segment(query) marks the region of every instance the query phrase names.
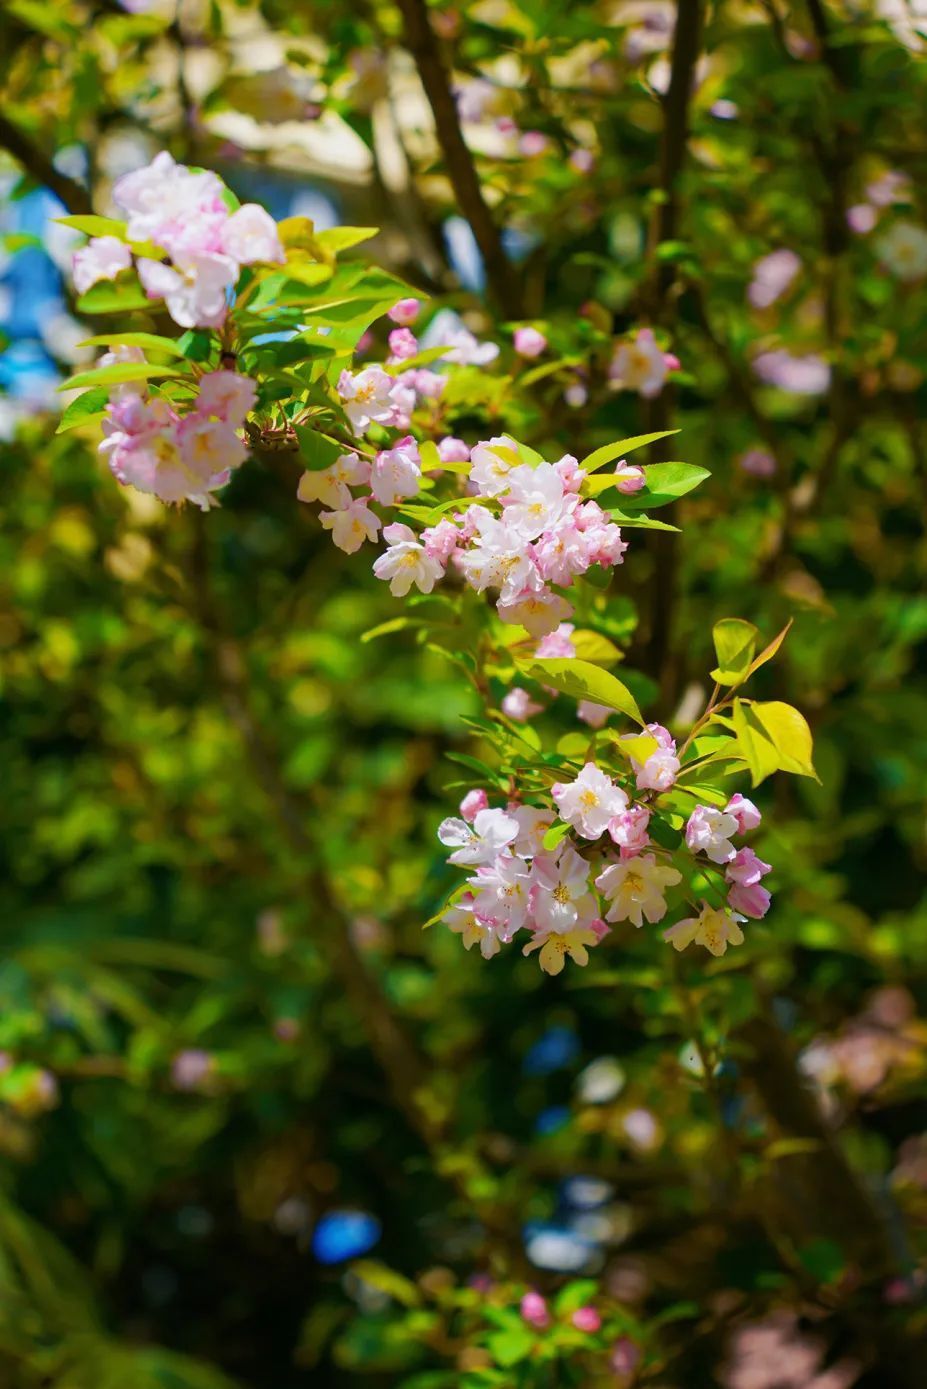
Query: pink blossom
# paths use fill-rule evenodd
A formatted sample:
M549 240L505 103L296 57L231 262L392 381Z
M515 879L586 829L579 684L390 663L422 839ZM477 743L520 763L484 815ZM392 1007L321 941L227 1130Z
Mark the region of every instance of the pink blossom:
M687 845L693 854L704 852L711 861L720 865L728 863L735 858L735 850L730 841L731 836L738 832L738 821L734 815L713 807L697 805L690 816L686 826L685 835Z
M511 719L516 722L524 722L537 713L542 712L543 706L534 701L525 689L516 686L508 691L501 702L502 711Z
M443 567L440 562L427 553L423 545L418 542L413 531L407 526L397 523L384 528L384 537L389 543L388 550L374 562L373 571L377 578L389 581L390 591L395 596L405 596L413 584L423 593L430 593L443 575Z
M776 461L772 454L766 450L759 448L751 448L739 455L736 461L742 471L753 476L767 478L775 474L777 466Z
M542 931L562 933L571 930L579 924L584 925L597 914L595 900L590 891L588 863L567 844L554 854L541 853L533 859L530 878L531 884L530 909L537 927Z
M593 729L601 729L614 711L610 707L587 700L581 700L577 706L577 717Z
M701 945L714 955L721 956L726 952L728 944L739 945L745 940L740 924L745 918L724 908L716 910L703 901L699 916L684 919L663 932L664 939L672 944L677 951L681 951L694 942Z
M772 252L758 260L753 267L753 278L747 290L748 301L755 308L764 309L769 307L784 295L801 269L801 260L793 251L783 248Z
M596 839L605 831L611 819L627 808L628 801L626 793L592 762L586 764L573 783L558 783L552 786L551 793L562 819L569 823L585 838Z
M416 355L419 349L418 341L408 327L399 327L390 332L388 340L389 350L394 361L407 360Z
M235 262L221 254L192 254L176 258L174 267L141 257L137 264L139 278L148 297L164 300L171 316L178 325L185 328L218 328L225 321L228 305L228 293L238 277L238 268Z
M733 859L726 866L725 875L729 884L728 901L732 909L754 919L760 919L765 916L771 901L771 894L760 885L761 878L771 871L771 865L761 861L751 848L746 847L739 850Z
M215 1064L214 1059L207 1051L196 1048L188 1048L179 1052L174 1056L171 1067L171 1077L173 1085L178 1089L190 1091L201 1089L214 1073Z
M650 842L648 832L650 811L646 806L631 806L613 818L608 824L608 832L613 841L620 849L622 859L631 858L645 850Z
M516 931L525 925L528 917L530 884L528 864L522 858L502 852L490 864L479 867L476 877L468 880L468 886L474 893L474 909L478 916L496 923L502 940L511 940Z
M230 370L219 370L204 375L199 382L199 393L196 405L197 412L206 416L214 416L235 428L240 428L256 400L256 384L253 379Z
M624 460L620 460L615 472L617 491L630 496L646 486L646 475L642 466L634 464L629 464Z
M487 792L482 788L474 788L463 797L459 807L461 817L469 824L473 822L479 812L488 808L489 804Z
M509 473L521 463L517 443L507 435L492 437L489 441L477 443L470 453L471 470L470 478L482 496L496 497L506 490Z
M460 903L451 905L441 918L451 931L460 935L465 949L470 950L474 944L478 944L482 957L487 960L493 958L500 950L501 937L496 923L478 915L473 909L473 895L467 892Z
M520 1305L520 1315L525 1322L539 1330L547 1327L550 1323L550 1316L545 1299L538 1293L530 1290L523 1295Z
M512 847L514 853L521 858L531 858L543 852L543 838L555 822L556 818L552 809L509 803L506 813L516 820L519 830Z
M513 336L513 344L516 352L524 358L531 359L540 356L546 349L548 344L545 335L533 327L525 326L516 329Z
M499 355L500 347L494 343L480 343L469 330L461 327L445 340L448 349L444 354L444 360L460 365L485 366Z
M221 239L222 251L241 265L260 263L285 263L285 254L275 220L259 204L249 203L241 206L228 219L223 226Z
M609 905L604 918L611 922L629 921L639 929L645 919L652 924L660 921L666 913L665 889L681 882L681 874L674 868L660 864L651 852L609 864L594 881Z
M724 808L726 813L734 816L737 821L738 832L742 834L758 828L762 820L761 813L754 803L740 793L735 793Z
M351 501L345 507L326 512L321 512L319 518L323 528L331 531L334 544L346 553L355 553L366 541L375 541L381 525L379 518L368 507L369 498L359 498Z
M438 444L438 453L443 463L460 462L470 462L470 450L464 441L453 437L447 437Z
M420 312L420 302L415 298L408 297L399 301L388 311L388 317L395 323L401 326L409 326L415 322Z
M548 463L541 463L534 467L526 464L511 469L507 476L507 493L505 497L503 518L505 526L527 541L534 540L543 532L555 527L565 514L565 496L562 478L555 467Z
M602 1323L601 1315L594 1307L587 1305L577 1309L572 1315L571 1320L573 1327L582 1332L593 1334L600 1330Z
M546 636L539 642L535 653L538 658L576 658L576 649L571 637L575 627L568 623L562 623L556 631Z
M674 783L680 769L680 762L675 753L675 748L671 750L660 746L640 765L633 763L636 771L636 784L639 790L649 789L661 792L668 791Z
M629 1377L634 1374L640 1361L641 1355L640 1348L627 1337L621 1337L613 1345L609 1360L609 1367L616 1376Z
M478 519L478 533L473 547L459 556L458 564L467 581L476 591L481 592L490 587L497 588L502 604L515 602L526 590L539 591L544 587L533 558L526 548L524 539L508 527L504 520L497 520L487 512Z
M789 393L803 395L820 395L827 391L831 377L831 368L824 359L816 355L795 356L784 350L771 350L760 354L752 360L753 371L761 381Z
M648 328L641 328L633 340L619 344L614 353L609 368L609 379L615 388L635 390L645 398L655 397L663 387L668 371L665 355L658 345L652 330Z
M341 455L328 469L305 471L301 477L297 492L298 499L305 502L318 501L327 507L337 510L346 508L351 502L350 485L369 485L371 468L368 461L352 452Z
M420 458L417 444L412 436L406 436L398 441L391 449L379 451L372 466L370 484L374 496L382 505L395 505L404 498L418 494L421 475Z
M393 391L395 382L380 367L370 366L355 375L346 370L341 373L337 386L338 393L344 402L345 411L357 435L363 434L373 422L389 421L394 409Z
M542 154L549 148L550 142L547 136L538 131L527 131L522 134L519 143L519 152L526 157L536 157Z
M571 584L574 577L582 574L590 567L592 560L591 546L595 543L596 534L590 535L578 528L572 515L566 515L554 526L544 532L535 543L533 552L540 574L545 581L565 586Z
M568 162L575 171L582 174L588 174L594 169L596 161L594 153L589 149L578 147L573 149L568 157Z
M497 608L499 617L503 623L523 626L532 636L541 637L553 631L563 619L572 615L572 607L563 597L547 590L535 591L528 589L509 602L498 601Z
M458 527L451 521L443 517L434 527L429 527L422 531L421 539L427 554L444 566L455 551L460 540L461 533Z
M467 866L492 864L500 853L514 840L518 832L518 822L501 809L483 808L474 815L472 825L461 819L449 818L441 822L437 832L438 840L455 851L449 855L449 863Z
M132 259L130 248L116 237L107 235L90 239L86 245L75 253L72 261L74 285L79 294L85 294L96 282L112 280L123 270L131 267Z
M587 475L585 471L579 467L578 461L574 455L565 455L553 465L561 479L565 493L578 494Z
M118 178L113 188L113 200L128 214L127 235L129 241L153 241L173 255L180 241L191 233L202 242L228 219L228 211L222 200L223 184L214 173L193 171L175 162L170 154L163 150L148 166Z
M878 222L878 213L876 208L867 203L854 204L846 210L846 221L851 231L858 235L865 235L872 231Z
M185 417L178 426L177 436L184 462L194 475L206 481L224 475L227 480L229 470L239 465L247 456L247 450L241 438L231 426L224 421L205 418L196 412Z

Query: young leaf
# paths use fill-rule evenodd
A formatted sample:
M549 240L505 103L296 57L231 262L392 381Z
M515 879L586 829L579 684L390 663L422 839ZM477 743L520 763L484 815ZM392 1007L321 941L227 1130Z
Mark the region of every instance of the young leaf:
M574 632L571 637L577 656L581 659L603 666L610 667L623 659L623 654L616 645L605 636L592 630L581 629Z
M113 345L137 346L145 349L179 357L187 356L182 347L183 338L176 339L145 332L115 333L96 335L85 340L79 346L102 346L109 347Z
M791 618L784 628L752 662L746 675L751 676L759 668L775 656L783 643L793 623Z
M59 391L72 390L87 386L112 385L157 378L186 376L186 373L179 368L147 363L117 363L112 365L95 368L78 373L65 381L58 387Z
M534 658L518 663L525 674L543 684L550 685L580 700L587 699L623 713L639 724L643 725L643 718L629 689L611 673L585 660L570 658Z
M315 240L325 251L334 254L368 240L378 235L381 228L373 227L348 227L344 226L329 229L315 233Z
M644 447L679 432L678 430L667 430L631 437L599 448L585 458L580 465L586 473L594 471L638 448Z
M781 770L818 780L812 761L812 736L804 717L790 705L780 702L759 702L736 699L733 706L733 722L739 750L750 769L753 787L775 771Z
M125 240L126 223L119 220L92 214L72 215L56 218L55 222L83 233L91 237L112 236Z
M85 294L78 298L76 305L78 312L89 315L123 312L135 309L150 308L151 303L134 274L121 274L116 280L94 284Z
M737 618L725 618L716 623L713 628L713 639L719 666L711 672L712 679L722 685L735 686L741 684L747 677L754 654L758 629L751 623Z
M301 458L309 471L320 471L330 466L347 450L324 434L311 426L296 425L295 430Z
M569 832L571 827L568 823L558 822L551 826L544 834L542 840L542 845L545 851L549 852L554 850L566 836Z
M109 392L103 387L98 387L84 392L70 403L63 412L56 430L56 434L61 434L101 416L109 399Z

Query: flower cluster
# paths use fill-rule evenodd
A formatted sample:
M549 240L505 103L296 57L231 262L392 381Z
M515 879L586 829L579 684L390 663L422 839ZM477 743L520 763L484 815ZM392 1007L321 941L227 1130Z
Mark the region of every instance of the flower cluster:
M205 511L212 503L212 494L227 483L232 470L244 461L248 452L240 430L256 396L254 380L226 369L202 375L192 408L180 415L165 397L149 398L142 383L132 382L119 385L112 393L103 423L103 440L99 447L117 480L170 504L189 500ZM145 360L140 348L121 347L103 356L104 366Z
M462 891L441 918L469 949L476 943L485 959L491 958L523 928L531 933L522 953L538 951L542 970L559 974L567 957L584 966L589 950L608 934L611 923L629 923L636 928L661 922L668 912L667 891L700 874L692 858L702 855L723 870L727 902L714 906L703 900L695 913L664 930L664 938L680 951L694 941L716 956L744 940L740 922L765 915L771 897L759 880L770 868L748 848L735 849L730 838L760 825L760 811L740 793L723 808L696 806L685 827L685 849L669 851L653 841L649 832L654 796L670 788L680 765L671 735L657 724L647 729L648 751L642 760L630 757L636 787L625 786L595 763L587 761L574 780L551 786L552 807L545 809L513 802L502 808L491 808L484 790L472 790L461 803L459 817L441 822L438 839L452 851L448 862L475 870ZM573 844L559 832L565 825L573 831Z
M99 281L110 280L131 266L134 248L138 276L149 299L163 299L174 322L185 328L220 328L225 320L230 295L244 265L285 260L275 220L258 204L246 204L232 211L228 204L229 194L216 174L206 171L195 171L176 163L168 152L160 152L150 165L119 178L113 188L113 199L127 217L126 235L132 246L111 235L93 238L74 256L74 285L81 294Z

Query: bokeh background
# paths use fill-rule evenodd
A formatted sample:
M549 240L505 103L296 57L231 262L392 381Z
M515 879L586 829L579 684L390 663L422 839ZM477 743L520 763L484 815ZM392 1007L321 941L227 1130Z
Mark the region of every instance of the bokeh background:
M511 270L488 280L425 97L408 30L413 4L5 0L0 25L5 66L0 104L0 753L3 769L0 855L0 1384L16 1389L174 1389L606 1385L804 1389L920 1385L927 1277L927 913L924 896L927 736L925 542L927 367L927 17L918 3L683 3L675 4L488 0L428 12L464 138ZM773 912L742 953L681 976L667 953L638 944L553 981L511 954L484 964L441 927L421 932L452 884L434 851L434 828L471 772L445 755L480 752L461 718L478 712L448 655L398 634L362 640L398 608L363 560L338 553L295 499L296 474L267 460L242 468L214 514L172 511L112 483L88 429L55 436L58 381L96 352L79 344L110 324L76 319L63 212L108 211L111 182L161 149L219 171L236 193L283 215L382 228L367 253L508 352L513 319L545 327L550 367L510 402L487 390L459 423L472 442L499 421L560 454L649 428L679 427L679 456L712 470L711 480L680 508L680 540L639 546L613 584L608 630L628 647L651 713L684 723L703 699L713 621L738 614L772 635L791 617L795 625L766 689L804 709L813 727L820 781L763 787L760 853L775 864ZM600 342L654 321L683 365L676 387L649 403L596 388ZM518 1309L525 1287L608 1309L609 1344L555 1328L541 1357Z

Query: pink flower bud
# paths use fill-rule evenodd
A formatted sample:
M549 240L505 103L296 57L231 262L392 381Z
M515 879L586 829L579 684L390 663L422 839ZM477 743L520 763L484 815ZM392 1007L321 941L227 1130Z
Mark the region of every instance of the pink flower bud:
M388 317L395 323L402 326L408 326L415 322L420 312L420 302L414 298L402 299L388 311Z
M462 818L469 823L472 823L479 811L486 809L489 804L487 792L481 788L475 788L466 794L460 804L459 808Z
M516 329L513 336L513 342L515 350L521 356L529 359L537 357L543 353L547 346L547 339L543 333L533 327L527 326Z
M529 1291L523 1295L520 1305L520 1312L523 1320L538 1329L543 1329L549 1325L550 1317L545 1299L535 1291Z
M758 827L762 819L761 813L754 803L739 793L735 793L725 808L725 812L734 816L738 823L739 833L745 833Z
M406 360L416 355L418 351L418 342L408 327L399 327L390 332L388 342L391 355L398 360Z
M601 1316L593 1306L585 1306L576 1310L571 1317L572 1325L579 1331L590 1333L595 1333L600 1329L602 1322Z
M623 460L618 465L615 472L617 490L623 494L630 495L636 493L646 486L646 475L641 465L630 464Z
M442 440L438 445L438 452L442 462L468 462L470 457L470 450L464 441L453 437L449 437Z

